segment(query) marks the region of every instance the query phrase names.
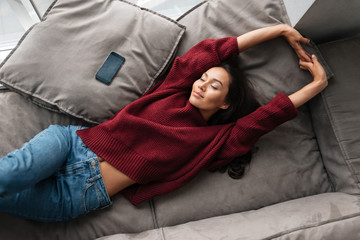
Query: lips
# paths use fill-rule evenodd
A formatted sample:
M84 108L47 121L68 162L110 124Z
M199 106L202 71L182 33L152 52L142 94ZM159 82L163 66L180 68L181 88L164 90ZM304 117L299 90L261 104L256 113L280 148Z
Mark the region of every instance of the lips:
M204 98L204 96L200 94L201 93L197 91L193 91L193 95L198 98Z

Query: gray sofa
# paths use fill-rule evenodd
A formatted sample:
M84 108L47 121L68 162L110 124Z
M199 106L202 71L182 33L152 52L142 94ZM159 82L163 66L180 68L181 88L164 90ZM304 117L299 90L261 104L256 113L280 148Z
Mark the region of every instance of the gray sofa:
M219 172L204 172L188 185L178 190L143 203L135 207L119 194L112 199L113 203L111 207L68 222L54 223L40 223L19 219L0 213L0 237L6 239L168 239L360 239L360 98L357 92L360 85L360 72L357 62L360 51L360 36L305 46L308 51L317 55L326 69L330 84L321 94L299 109L299 116L261 138L257 144L252 163L244 178L236 181ZM0 90L0 102L2 113L0 120L0 130L1 136L0 155L19 147L38 132L51 124L79 124L89 126L104 121L123 106L137 98L157 81L162 79L175 56L181 56L192 46L203 39L238 35L256 28L282 23L290 23L282 0L211 0L201 3L178 19L174 21L146 9L140 8L125 1L101 1L59 0L54 2L45 14L42 21L27 32L17 47L0 66L0 82L7 86ZM310 74L299 69L297 56L284 39L279 38L259 45L240 54L240 68L255 85L262 103L266 103L279 92L292 93L312 80ZM110 50L115 50L125 56L126 64L110 86L103 85L94 79L94 74Z

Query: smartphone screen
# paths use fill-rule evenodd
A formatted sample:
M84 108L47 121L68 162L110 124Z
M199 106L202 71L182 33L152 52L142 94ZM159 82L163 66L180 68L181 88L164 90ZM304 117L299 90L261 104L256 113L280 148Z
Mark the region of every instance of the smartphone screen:
M110 84L117 73L125 61L124 57L114 52L111 52L99 70L96 75L96 79L108 85L110 85Z

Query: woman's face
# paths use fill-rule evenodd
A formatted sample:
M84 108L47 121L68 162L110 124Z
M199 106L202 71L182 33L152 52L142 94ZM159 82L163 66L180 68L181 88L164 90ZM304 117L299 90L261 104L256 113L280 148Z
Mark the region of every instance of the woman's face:
M195 81L193 85L191 94L189 100L193 106L198 108L200 112L206 121L208 121L212 115L216 113L220 109L226 109L231 105L226 102L226 97L229 90L230 81L230 77L228 73L224 68L220 67L213 67L204 73L201 78Z

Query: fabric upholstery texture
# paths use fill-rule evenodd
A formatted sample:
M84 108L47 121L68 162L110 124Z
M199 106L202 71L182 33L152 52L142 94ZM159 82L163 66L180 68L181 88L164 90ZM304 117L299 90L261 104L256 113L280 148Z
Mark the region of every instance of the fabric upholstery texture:
M348 240L357 240L360 236L358 229L360 221L360 207L359 205L360 197L341 193L326 193L322 194L298 199L266 207L260 210L250 211L221 216L183 224L171 227L156 229L137 234L119 234L100 238L97 240L151 240L160 239L173 240L194 239L198 240L219 239L244 239L248 240L271 239L324 239L328 240L333 239L343 239L345 235Z
M155 228L153 221L151 209L148 204L143 204L135 208L124 198L119 195L111 199L115 202L113 205L105 209L83 217L66 222L50 223L46 223L27 221L0 213L0 222L1 226L0 230L1 238L15 240L19 239L40 240L56 239L77 240L87 240L119 233L136 233ZM21 227L21 232L18 228Z
M183 26L172 20L153 12L120 0L83 1L79 0L56 0L48 11L41 22L33 26L23 37L18 45L3 63L0 72L0 82L21 94L30 96L33 101L51 110L63 112L92 123L99 123L105 121L120 109L143 94L163 72L170 62L185 30ZM118 53L126 59L124 64L109 86L95 79L96 74L108 56L112 51Z
M360 102L360 96L357 91L360 87L360 77L358 65L358 61L360 49L360 37L355 37L322 44L318 47L334 73L334 77L329 80L329 85L316 100L312 106L312 116L321 152L323 153L324 163L328 171L334 186L334 190L349 193L356 194L360 194L360 126L359 122L360 116L359 106Z
M331 187L326 173L313 129L309 107L305 105L299 109L299 117L282 125L270 133L260 138L254 149L253 160L244 178L239 180L233 180L227 174L204 172L188 185L172 193L154 198L156 214L159 226L167 226L210 217L255 209L288 200L330 191ZM229 0L223 1L211 0L204 3L180 19L180 23L186 26L187 30L179 48L177 55L182 55L190 48L204 38L218 38L228 36L236 36L257 28L287 22L287 16L282 7L282 1L275 0L257 1L248 0L244 1ZM301 88L312 80L311 75L299 68L297 56L285 39L279 38L261 44L240 54L241 68L244 73L254 84L263 104L270 100L279 92L289 94ZM312 50L317 53L317 48Z
M70 117L64 114L51 112L34 104L29 100L18 94L10 91L2 91L0 94L0 105L2 117L0 119L0 133L1 137L0 150L0 157L3 156L13 150L21 147L26 142L33 138L38 133L52 124L73 125L84 125L85 123L79 120Z

